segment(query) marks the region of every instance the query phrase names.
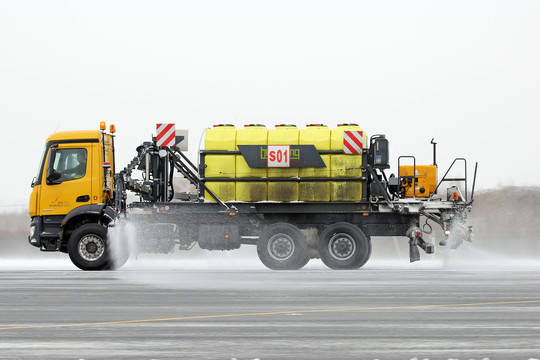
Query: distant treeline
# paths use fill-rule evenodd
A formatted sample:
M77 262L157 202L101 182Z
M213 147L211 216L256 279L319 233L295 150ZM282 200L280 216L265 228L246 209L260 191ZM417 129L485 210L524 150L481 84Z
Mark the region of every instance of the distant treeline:
M29 227L30 219L29 215L25 212L18 212L16 213L0 213L0 238L18 236L22 234L27 235L29 231Z
M476 194L472 212L469 217L474 228L475 234L475 241L480 247L511 255L529 255L534 258L540 256L540 187L506 187L496 190L483 191Z

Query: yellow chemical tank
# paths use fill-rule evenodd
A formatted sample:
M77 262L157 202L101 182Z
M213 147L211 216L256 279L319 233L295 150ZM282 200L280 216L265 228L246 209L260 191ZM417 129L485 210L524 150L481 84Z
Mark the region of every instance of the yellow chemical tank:
M405 188L405 197L428 197L435 191L437 184L437 165L416 165L415 183L415 187L412 186L412 179L403 179L402 184ZM399 176L403 177L408 176L412 177L414 172L414 165L401 165L399 168Z
M315 145L317 150L330 150L330 130L327 126L319 124L313 124L308 126L304 129L300 130L299 141L299 145ZM330 181L301 181L299 184L299 201L330 201ZM299 168L299 178L322 177L330 177L330 155L320 155L326 166L321 168Z
M205 150L220 150L224 151L231 150L236 150L236 129L234 125L226 124L220 124L206 130L205 137Z
M330 177L362 177L362 157L361 153L357 155L349 154L332 154L330 157ZM331 201L362 201L362 181L353 180L347 181L331 181ZM367 145L367 137L360 127L356 124L341 124L336 128L331 130L331 150L344 150L344 131L361 131L363 134L363 144Z
M338 124L338 128L332 129L331 134L331 150L343 150L343 131L361 131L363 134L363 148L367 148L368 144L367 143L367 134L362 130L358 124L350 124L344 123L346 124Z
M205 134L205 150L218 151L234 151L236 148L236 128L232 125L219 124L221 125L216 125L212 128L207 130ZM205 165L205 177L220 178L236 177L236 162L235 155L220 154L218 155L205 155L204 161ZM230 201L236 199L235 188L235 183L231 181L225 182L206 182L206 186L223 201ZM205 191L205 199L213 201L215 200Z
M294 181L280 182L274 182L268 181L268 201L298 201L298 182ZM298 145L299 141L299 131L295 125L276 125L275 129L270 129L268 132L268 145ZM298 177L298 168L268 168L267 171L268 178L274 178L278 177L283 178L287 178Z
M236 184L236 200L250 202L263 201L267 200L267 183L264 181L256 181L246 182L238 181ZM236 145L267 145L268 131L264 125L249 124L242 129L237 130L236 137ZM267 168L250 168L242 155L236 155L236 177L241 178L265 178L267 175Z

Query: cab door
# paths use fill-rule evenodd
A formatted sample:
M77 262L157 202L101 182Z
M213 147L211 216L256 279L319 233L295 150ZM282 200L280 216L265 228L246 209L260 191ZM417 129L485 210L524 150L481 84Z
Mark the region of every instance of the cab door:
M49 149L47 160L43 174L41 191L39 204L42 215L66 215L74 208L91 203L92 187L92 160L93 156L91 144L69 143L67 144L59 144Z

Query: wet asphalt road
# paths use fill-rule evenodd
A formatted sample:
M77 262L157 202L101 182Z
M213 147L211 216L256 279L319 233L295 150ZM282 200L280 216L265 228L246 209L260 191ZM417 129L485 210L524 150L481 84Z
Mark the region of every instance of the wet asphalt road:
M263 269L211 270L129 269L115 272L86 272L70 269L37 271L10 269L0 270L0 359L110 359L114 358L159 359L436 359L540 359L540 271L486 271L400 270L368 269L341 272L322 269L311 269L294 272L274 272Z

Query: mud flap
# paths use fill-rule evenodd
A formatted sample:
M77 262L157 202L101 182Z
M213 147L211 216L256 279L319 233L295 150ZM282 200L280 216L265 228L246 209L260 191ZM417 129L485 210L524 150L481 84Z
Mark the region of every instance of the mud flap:
M409 239L409 252L410 262L412 263L420 260L420 255L418 247L416 240L411 239L410 241Z
M426 254L433 254L435 250L433 244L427 242L423 239L421 235L421 231L417 228L412 228L409 232L409 251L410 263L415 262L420 260L419 247L423 249Z

